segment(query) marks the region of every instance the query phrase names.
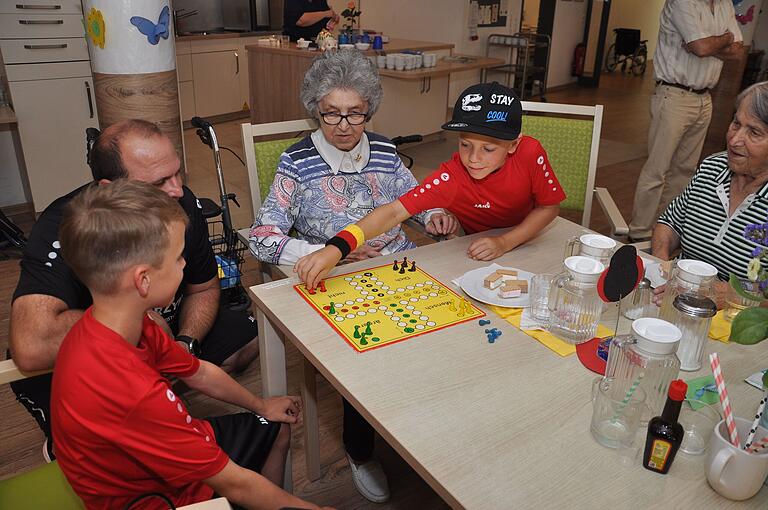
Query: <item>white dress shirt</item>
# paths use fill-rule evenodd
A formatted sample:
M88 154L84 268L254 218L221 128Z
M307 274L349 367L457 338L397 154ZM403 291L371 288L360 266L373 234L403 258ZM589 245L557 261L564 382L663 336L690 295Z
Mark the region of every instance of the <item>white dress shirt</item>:
M722 60L715 57L699 57L687 51L683 46L696 40L714 36L719 36L728 31L733 33L735 41L743 41L742 35L736 20L732 0L714 0L714 12L710 8L710 0L667 0L661 12L657 49L654 58L654 73L656 79L698 89L712 88L717 84L723 64Z

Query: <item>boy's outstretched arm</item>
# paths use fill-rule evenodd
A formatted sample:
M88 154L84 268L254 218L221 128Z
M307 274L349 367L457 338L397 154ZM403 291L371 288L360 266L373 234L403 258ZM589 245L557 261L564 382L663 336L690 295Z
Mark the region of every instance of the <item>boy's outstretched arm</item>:
M309 289L314 289L317 285L338 262L343 257L339 248L330 245L302 258L294 265L294 270ZM355 224L363 231L365 239L369 239L387 231L412 216L398 199L390 203L375 209Z
M475 260L492 260L526 242L535 236L559 215L559 205L548 205L546 206L538 206L531 211L522 222L504 234L494 237L482 237L472 242L468 249L468 256Z

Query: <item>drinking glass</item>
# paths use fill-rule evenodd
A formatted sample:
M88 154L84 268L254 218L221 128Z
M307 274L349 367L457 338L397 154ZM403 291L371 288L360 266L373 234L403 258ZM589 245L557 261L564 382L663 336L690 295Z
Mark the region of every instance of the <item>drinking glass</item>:
M614 449L631 447L639 427L641 415L645 405L646 393L637 385L631 393L621 386L614 383L613 379L607 378L599 378L594 381L592 390L593 412L590 430L595 440L602 445Z
M760 299L749 299L742 296L735 291L729 284L726 291L726 305L724 309L723 316L726 321L732 321L743 309L760 306ZM743 289L750 293L758 293L759 289L756 283L748 280L740 280Z
M549 322L550 312L548 305L548 301L551 283L554 276L553 274L544 273L533 276L530 281L530 288L529 292L531 315L534 319L545 324Z

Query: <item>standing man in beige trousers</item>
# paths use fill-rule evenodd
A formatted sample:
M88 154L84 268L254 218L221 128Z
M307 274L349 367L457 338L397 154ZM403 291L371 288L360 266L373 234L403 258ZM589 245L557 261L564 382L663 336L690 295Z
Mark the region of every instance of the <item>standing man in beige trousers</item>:
M712 105L709 89L717 85L724 60L738 57L742 47L742 36L736 20L732 0L667 0L661 12L657 49L654 57L655 91L651 100L651 119L648 144L649 156L638 178L629 235L632 242L649 239L660 212L684 189L694 173L699 160L712 113Z

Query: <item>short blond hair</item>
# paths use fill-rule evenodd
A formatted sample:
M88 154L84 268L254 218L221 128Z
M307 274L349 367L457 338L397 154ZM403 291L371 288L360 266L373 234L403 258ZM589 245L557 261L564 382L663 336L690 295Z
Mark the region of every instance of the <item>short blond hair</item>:
M189 219L177 201L150 184L120 179L105 185L92 185L72 199L65 209L59 232L62 256L78 278L92 291L108 295L115 291L120 277L125 270L134 265L146 263L159 268L170 244L169 231L171 222L180 222L186 227Z

